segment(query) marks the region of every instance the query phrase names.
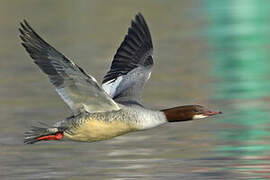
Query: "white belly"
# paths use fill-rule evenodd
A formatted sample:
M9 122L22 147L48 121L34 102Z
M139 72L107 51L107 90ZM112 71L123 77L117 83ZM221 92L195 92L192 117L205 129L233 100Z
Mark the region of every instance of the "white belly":
M137 129L136 127L130 124L124 123L126 122L116 120L109 122L107 122L100 120L91 119L74 129L72 129L73 134L65 133L63 135L69 139L77 141L86 141L90 142L93 141L97 141L109 139L132 131L136 131Z

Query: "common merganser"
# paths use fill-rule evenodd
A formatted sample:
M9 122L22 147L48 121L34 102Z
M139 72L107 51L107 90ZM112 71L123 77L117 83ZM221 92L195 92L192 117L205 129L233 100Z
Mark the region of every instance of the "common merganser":
M210 111L199 105L188 105L160 110L153 110L145 108L141 103L141 98L144 85L150 77L153 64L153 48L151 36L146 22L141 13L138 13L132 22L127 34L114 56L110 69L105 76L101 87L93 77L89 75L81 68L62 54L40 37L26 21L20 23L21 27L19 28L22 44L33 60L48 77L58 93L72 111L73 115L57 123L54 126L32 127L25 135L24 143L31 144L39 141L48 140L60 140L67 139L77 141L91 142L109 139L129 132L153 128L168 122L178 122L204 118L222 113L218 111Z

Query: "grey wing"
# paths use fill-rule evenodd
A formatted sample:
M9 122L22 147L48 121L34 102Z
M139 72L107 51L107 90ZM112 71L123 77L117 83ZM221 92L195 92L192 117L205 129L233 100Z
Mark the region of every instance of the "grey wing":
M135 18L136 19L131 21L131 26L128 30L128 33L115 54L110 69L105 76L102 83L103 88L114 100L118 102L129 101L140 103L142 94L143 88L145 84L150 77L153 64L153 48L152 41L149 29L141 13L138 13Z
M28 23L24 19L24 23L21 23L20 33L20 37L23 41L22 44L31 57L34 61L44 73L48 75L49 79L56 89L58 93L71 109L74 112L79 112L82 108L89 112L100 112L114 110L120 110L119 106L114 101L98 84L96 80L92 77L86 74L83 69L69 60L67 58L46 42L32 29Z

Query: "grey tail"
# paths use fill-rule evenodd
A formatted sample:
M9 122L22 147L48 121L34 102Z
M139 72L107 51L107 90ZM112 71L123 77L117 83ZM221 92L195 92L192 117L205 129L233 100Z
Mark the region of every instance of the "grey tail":
M24 143L27 144L33 144L39 141L57 140L61 140L63 138L64 134L63 135L64 130L61 128L47 126L49 125L42 123L40 123L43 127L34 126L33 125L29 131L25 132L24 137Z

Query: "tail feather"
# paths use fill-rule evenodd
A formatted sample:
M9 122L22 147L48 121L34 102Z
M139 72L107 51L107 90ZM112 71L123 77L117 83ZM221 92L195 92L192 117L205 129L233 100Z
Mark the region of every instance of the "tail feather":
M24 143L27 144L31 144L35 143L39 141L46 140L61 140L63 137L63 129L62 132L60 128L49 128L49 126L45 124L41 123L40 124L47 127L44 127L32 126L30 130L26 132L25 131L24 138Z

